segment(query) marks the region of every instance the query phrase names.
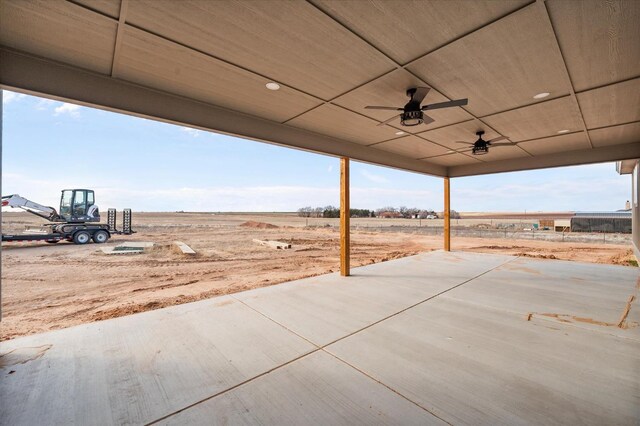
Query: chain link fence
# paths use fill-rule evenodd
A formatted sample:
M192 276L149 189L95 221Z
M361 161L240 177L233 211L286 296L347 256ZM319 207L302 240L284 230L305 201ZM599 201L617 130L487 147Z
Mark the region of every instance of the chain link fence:
M613 233L599 232L601 233L571 232L556 232L551 230L521 229L486 229L467 227L458 227L452 226L451 231L452 238L459 237L497 239L512 240L510 239L545 241L556 242L579 243L629 244L633 241L631 234ZM410 233L420 235L425 235L442 236L444 231L443 227L433 226L384 226L378 227L367 225L355 225L350 228L355 231L388 232L392 232ZM336 227L331 223L327 223L323 227Z

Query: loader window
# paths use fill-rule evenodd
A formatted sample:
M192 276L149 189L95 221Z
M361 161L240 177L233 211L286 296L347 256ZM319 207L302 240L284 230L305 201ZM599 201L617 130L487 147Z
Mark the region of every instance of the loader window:
M71 191L64 191L61 199L60 208L60 215L65 216L70 216L71 214L71 207L73 192Z
M85 192L83 191L77 191L75 195L74 205L73 210L74 216L80 216L85 214L86 212L86 207Z
M87 194L87 207L93 206L95 202L94 199L94 192L92 191L88 191Z

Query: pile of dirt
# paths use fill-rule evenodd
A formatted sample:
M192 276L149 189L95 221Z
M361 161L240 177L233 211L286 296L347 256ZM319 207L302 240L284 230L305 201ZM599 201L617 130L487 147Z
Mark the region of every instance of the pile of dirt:
M244 227L262 229L272 229L279 228L278 226L271 224L262 222L252 221L249 221L245 222L238 226Z
M533 258L546 259L557 259L559 258L552 254L533 253L525 252L517 252L519 253L515 253L511 254L514 256L525 257Z
M630 248L627 252L618 253L611 257L608 262L609 263L617 265L630 266L638 266L638 263L634 257L633 252Z

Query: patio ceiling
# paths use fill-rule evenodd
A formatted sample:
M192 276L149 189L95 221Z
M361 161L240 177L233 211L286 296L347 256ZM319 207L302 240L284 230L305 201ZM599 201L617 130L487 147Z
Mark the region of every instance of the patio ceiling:
M354 2L315 0L218 2L155 0L81 0L69 1L3 0L0 10L0 84L4 88L321 153L440 176L459 176L626 159L640 157L640 17L640 2L587 0L576 2L554 0ZM430 103L468 97L468 106L432 111L433 124L404 127L397 121L377 126L394 113L363 109L367 105L405 105L405 90L419 85L433 88L425 100ZM474 142L477 130L484 130L487 138L507 136L514 146L492 148L484 157L450 151L463 149L455 140ZM277 92L265 89L266 82L276 82L282 87ZM532 98L543 91L551 94L544 99Z

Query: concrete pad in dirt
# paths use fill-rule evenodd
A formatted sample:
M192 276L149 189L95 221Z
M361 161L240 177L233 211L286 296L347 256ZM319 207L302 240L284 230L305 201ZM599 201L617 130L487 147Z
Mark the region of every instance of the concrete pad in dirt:
M344 425L351 424L374 425L382 424L409 425L446 425L446 423L385 387L324 352L318 351L224 394L194 406L164 420L160 424L180 425L189 424L209 424L216 423L215 419L227 424L314 425Z
M122 255L139 254L144 253L144 248L129 248L129 247L125 250L117 250L118 246L110 246L106 247L101 247L100 249L104 254L111 255Z
M325 345L408 307L473 278L515 258L508 256L467 253L456 253L433 252L354 269L351 277L341 277L337 274L320 276L236 294L233 296L298 334L318 345Z
M139 248L137 247L145 248L150 248L154 246L156 244L153 242L147 242L141 241L143 242L127 242L119 243L115 246L118 247Z
M312 345L238 302L228 297L217 298L21 338L0 343L0 388L0 409L3 424L20 425L59 424L143 424L157 419L199 400L238 384L313 350ZM33 355L33 348L41 348L44 353ZM31 359L24 362L21 352Z
M463 301L444 296L425 303L327 347L326 350L427 409L451 424L485 425L506 424L634 424L640 417L640 398L637 392L640 380L638 376L640 342L563 324L553 324L545 320L526 321L522 316L478 305L473 301Z

